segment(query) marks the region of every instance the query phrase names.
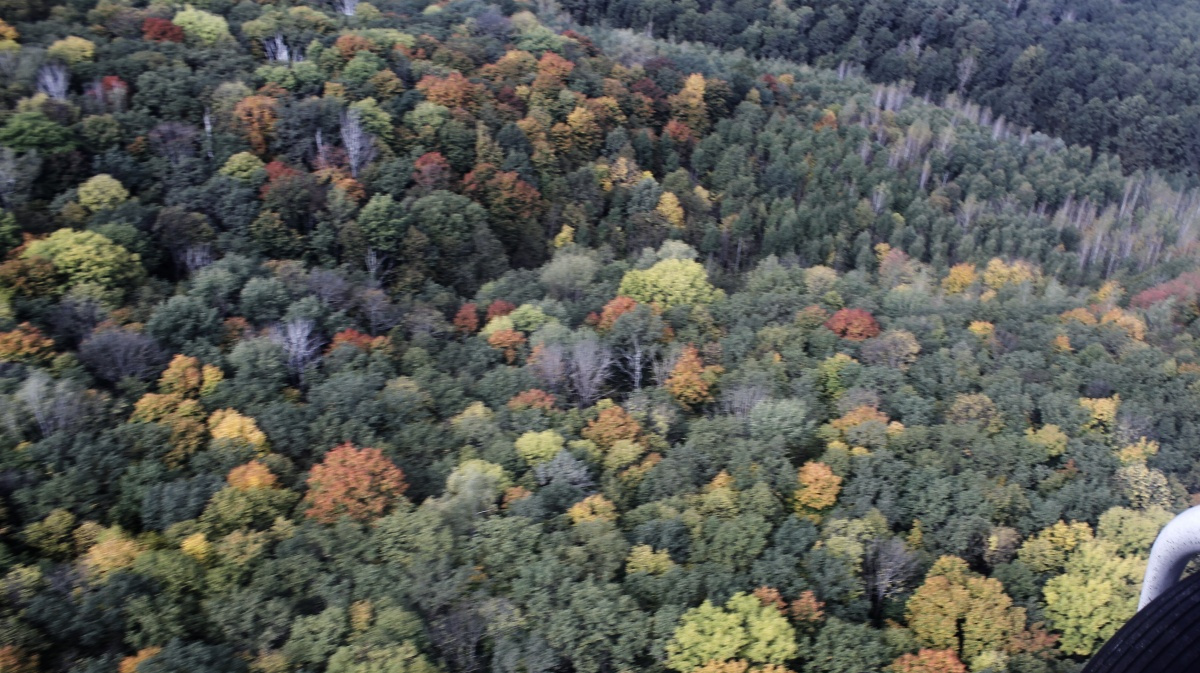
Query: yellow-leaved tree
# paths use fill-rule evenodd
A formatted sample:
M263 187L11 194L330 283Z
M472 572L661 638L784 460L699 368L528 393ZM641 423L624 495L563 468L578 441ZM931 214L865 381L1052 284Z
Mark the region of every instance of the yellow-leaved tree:
M706 599L699 607L688 610L682 617L666 649L668 667L681 672L689 672L714 662L746 661L751 664L766 664L781 665L796 656L798 650L795 630L775 605L765 604L752 594L741 592L731 597L722 609Z
M654 304L664 309L680 305L712 303L724 296L723 291L710 285L705 268L695 260L672 258L662 260L645 270L632 270L626 273L620 284L618 293L643 303Z
M999 580L983 577L970 571L965 561L955 556L943 556L931 567L924 582L909 599L906 605L906 620L920 646L954 651L967 662L988 652L1004 652L1010 649L1013 639L1025 631L1025 609L1014 606Z

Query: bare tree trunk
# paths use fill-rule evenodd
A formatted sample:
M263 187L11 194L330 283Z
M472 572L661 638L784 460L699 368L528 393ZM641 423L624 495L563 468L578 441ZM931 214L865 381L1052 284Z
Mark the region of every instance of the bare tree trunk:
M640 334L634 332L629 337L627 342L617 347L616 366L628 376L634 390L642 389L645 368L652 354L653 349L647 346L643 341Z
M341 135L349 162L352 176L357 178L361 169L367 165L374 157L376 152L373 136L363 128L360 117L362 113L352 108L341 114Z
M284 38L278 31L273 37L263 39L262 42L265 54L270 61L289 63L292 59L291 55L291 51Z
M305 368L317 359L323 342L316 330L314 321L306 318L287 320L283 325L276 325L271 330L270 339L282 347L287 357L288 367L302 379Z
M568 375L568 366L563 347L559 344L543 344L537 351L536 357L531 360L530 365L535 375L552 393L561 394Z
M34 372L19 389L16 396L30 411L43 437L68 429L75 425L85 413L85 402L83 394L71 382L66 380L53 383L51 378L43 372Z
M206 106L203 117L203 121L205 137L205 151L209 161L214 158L213 126L210 108Z
M41 163L40 159L35 152L29 152L23 155L19 155L10 148L0 148L0 203L6 208L12 208L25 202L30 188L40 169Z
M66 100L69 82L69 75L66 67L58 64L45 64L37 72L37 90L55 99Z
M973 76L977 66L977 61L974 54L969 53L959 62L957 70L958 78L958 87L957 92L960 97L963 95L967 85Z
M607 373L612 361L611 355L606 347L593 337L587 337L571 345L569 360L569 377L581 407L590 406L600 398Z

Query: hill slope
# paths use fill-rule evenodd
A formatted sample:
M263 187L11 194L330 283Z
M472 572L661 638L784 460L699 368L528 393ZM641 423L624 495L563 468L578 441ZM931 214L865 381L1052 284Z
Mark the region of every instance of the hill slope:
M1150 174L1124 177L1118 159L995 122L975 106L937 106L838 72L672 44L613 30L555 31L515 5L341 2L340 9L213 2L197 7L67 4L0 28L0 64L10 73L0 134L0 523L0 666L19 671L613 672L1073 671L1133 612L1142 565L1157 527L1200 492L1195 197Z

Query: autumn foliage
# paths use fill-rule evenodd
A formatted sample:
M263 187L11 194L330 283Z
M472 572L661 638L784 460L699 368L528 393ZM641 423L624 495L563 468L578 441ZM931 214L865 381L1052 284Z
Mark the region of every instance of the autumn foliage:
M1170 281L1154 286L1135 295L1130 302L1133 307L1146 308L1163 301L1173 298L1181 304L1188 306L1194 306L1200 296L1200 271L1186 272Z
M967 673L967 669L953 650L947 650L921 649L918 653L902 655L892 663L892 670L896 673Z
M516 305L505 300L497 299L492 302L488 307L485 316L485 322L490 322L493 318L509 315L517 308Z
M156 42L170 42L183 43L185 36L183 29L167 19L154 17L150 17L145 19L142 26L144 40Z
M354 329L345 329L335 334L332 338L327 351L331 352L344 345L368 352L386 346L388 342L388 338L384 336L373 337Z
M449 186L449 182L451 178L451 168L449 163L440 152L428 152L419 157L414 163L412 179L423 189L430 190L444 189Z
M480 101L486 94L486 90L482 85L471 82L458 72L453 72L444 77L433 75L426 75L416 85L417 90L422 92L427 100L451 109L461 108L468 110L473 110L478 106Z
M516 411L532 409L539 409L544 411L548 411L554 409L556 402L555 396L540 389L531 389L519 393L508 401L507 405L509 409Z
M256 154L261 155L266 154L268 137L273 133L277 118L276 101L269 96L255 95L246 98L238 102L234 109L234 114L253 149Z
M180 354L176 354L160 377L158 384L160 393L178 395L184 397L196 396L200 393L203 381L203 374L198 359Z
M804 590L789 606L789 612L793 620L799 623L810 623L819 622L824 616L825 603L817 599L813 590Z
M987 651L1008 649L1015 637L1025 632L1025 609L1015 606L999 581L989 577L982 577L970 572L965 561L954 556L943 556L931 568L924 582L907 601L906 619L920 645L936 649L956 649L965 658L969 660Z
M491 334L488 338L489 345L498 350L503 351L507 363L512 364L515 360L520 349L527 341L526 337L519 331L511 329L502 329Z
M877 336L880 332L880 328L874 317L868 312L862 309L842 309L833 314L824 325L840 337L853 341L862 341Z
M633 310L637 307L637 302L631 298L624 296L618 296L606 303L599 315L596 326L599 331L605 332L611 329L619 317Z
M259 461L252 461L232 469L227 476L227 482L233 488L239 490L246 490L264 488L274 488L279 481L266 465Z
M460 307L454 316L453 323L455 330L461 334L467 335L474 334L479 328L478 306L474 303L467 303Z
M667 389L682 406L689 409L713 400L713 388L719 375L724 369L718 365L705 366L695 345L687 345L666 382Z
M332 523L344 516L357 521L367 521L381 516L400 499L407 488L403 472L375 448L357 449L348 442L329 451L321 462L313 467L307 482L308 491L304 500L307 507L307 516L323 523Z
M808 461L798 471L798 488L795 494L795 506L797 513L811 519L820 520L818 513L835 505L844 479L834 473L830 467L824 463Z
M620 440L636 441L641 437L642 429L638 421L622 408L614 405L601 410L596 419L591 421L580 434L585 438L594 442L603 449L608 449Z
M0 646L0 670L4 673L38 673L39 669L39 655L24 651L20 648L12 645ZM120 673L125 673L124 668Z
M54 344L53 340L43 335L41 330L27 322L19 325L13 330L6 332L0 332L0 361L21 362L37 362L46 360L54 356Z

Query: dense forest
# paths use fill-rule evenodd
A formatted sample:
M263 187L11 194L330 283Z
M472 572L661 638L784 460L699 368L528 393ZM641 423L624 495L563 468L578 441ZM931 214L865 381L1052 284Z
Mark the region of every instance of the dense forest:
M1200 11L1188 3L1153 0L1122 2L1107 0L744 0L735 3L688 0L564 0L563 5L580 21L635 28L659 37L707 43L757 56L786 58L832 67L858 66L876 82L912 82L920 94L969 96L1012 121L1103 151L1119 153L1129 168L1157 167L1200 172L1199 41Z
M1133 612L1150 542L1172 514L1200 500L1200 283L1195 244L1200 198L1103 140L1111 154L1011 125L975 103L923 101L908 83L874 85L856 74L714 50L616 29L573 26L551 6L395 0L318 4L216 0L187 4L81 0L55 5L3 0L0 12L0 665L3 673L477 673L1074 673ZM981 52L978 86L1002 76ZM833 48L784 56L818 60Z

